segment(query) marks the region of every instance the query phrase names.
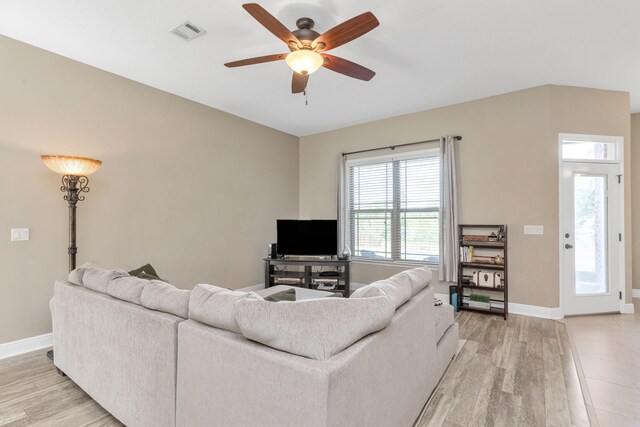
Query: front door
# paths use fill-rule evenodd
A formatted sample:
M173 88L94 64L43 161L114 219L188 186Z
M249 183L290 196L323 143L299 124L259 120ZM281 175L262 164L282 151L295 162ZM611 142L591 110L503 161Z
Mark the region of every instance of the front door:
M620 294L621 287L620 260L622 247L619 220L619 185L618 180L619 168L617 164L598 163L562 162L562 178L563 192L561 238L563 259L563 310L565 315L587 314L620 311Z

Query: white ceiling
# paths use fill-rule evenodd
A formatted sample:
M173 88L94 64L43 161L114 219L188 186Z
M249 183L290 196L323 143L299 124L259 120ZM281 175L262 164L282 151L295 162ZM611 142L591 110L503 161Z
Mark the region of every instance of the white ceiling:
M362 12L371 11L377 16L380 26L362 37L329 52L372 69L378 73L369 83L352 79L322 68L309 78L307 107L303 95L290 94L291 72L283 61L229 69L223 63L244 58L287 52L285 45L256 21L242 8L239 0L1 0L0 5L0 33L7 36L151 86L295 135L307 135L363 122L418 111L545 84L558 84L630 91L632 111L640 111L640 0L351 0L306 0L295 2L260 0L260 4L292 30L298 17L308 16L316 21L316 30L320 33ZM167 31L188 19L209 33L188 43ZM4 66L10 66L10 60L4 58Z

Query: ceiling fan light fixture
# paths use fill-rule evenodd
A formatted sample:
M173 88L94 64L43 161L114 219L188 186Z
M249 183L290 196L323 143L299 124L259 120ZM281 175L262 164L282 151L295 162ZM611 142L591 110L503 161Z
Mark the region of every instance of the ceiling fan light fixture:
M309 49L299 49L301 50L294 51L288 54L286 58L286 63L293 71L302 75L308 75L313 73L323 65L324 59L321 55L314 51Z

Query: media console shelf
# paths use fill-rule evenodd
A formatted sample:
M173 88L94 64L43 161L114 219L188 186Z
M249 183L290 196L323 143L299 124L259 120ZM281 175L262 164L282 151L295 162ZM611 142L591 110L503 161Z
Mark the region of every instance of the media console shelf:
M328 260L322 259L270 258L264 258L265 266L265 288L278 285L287 285L319 290L323 290L342 293L344 297L349 297L350 293L350 261L334 259Z

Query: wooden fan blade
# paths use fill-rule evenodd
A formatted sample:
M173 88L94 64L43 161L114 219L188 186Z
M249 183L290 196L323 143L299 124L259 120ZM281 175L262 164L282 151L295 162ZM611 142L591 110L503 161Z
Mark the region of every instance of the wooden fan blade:
M366 81L370 80L375 76L375 72L365 67L342 58L327 54L321 54L325 59L323 67L350 77Z
M243 8L267 29L289 46L293 43L294 47L301 46L300 42L296 36L278 20L262 7L255 3L243 4Z
M224 64L225 66L230 68L235 67L250 65L261 63L276 61L285 59L287 56L287 54L276 54L274 55L270 55L264 56L245 59L227 63Z
M292 93L299 93L303 92L306 88L309 77L309 75L304 75L304 76L296 72L293 72L292 85Z
M379 25L377 18L370 12L366 12L340 24L325 32L313 41L312 46L316 46L316 51L321 52L330 50L349 42L367 33Z

